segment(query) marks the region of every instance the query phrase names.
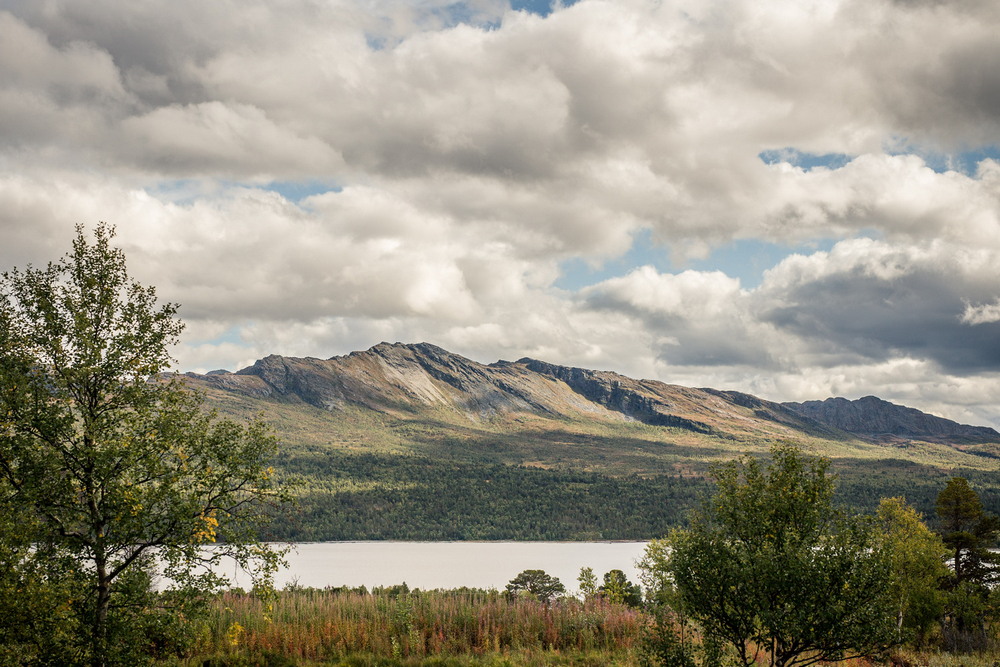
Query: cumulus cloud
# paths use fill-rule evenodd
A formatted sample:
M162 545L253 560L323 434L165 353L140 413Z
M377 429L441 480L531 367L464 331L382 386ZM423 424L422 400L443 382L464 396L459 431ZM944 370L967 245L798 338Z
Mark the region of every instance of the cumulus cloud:
M791 256L766 273L763 284L748 291L720 272L661 273L645 266L621 278L613 278L583 290L581 306L622 322L622 329L633 328L658 335L646 344L657 353L656 365L661 376L682 383L711 381L776 398L815 395L865 395L873 386L883 395L965 417L974 414L979 422L992 412L971 387L994 386L1000 365L1000 314L995 295L999 282L997 249L969 249L938 241L909 246L862 238L837 243L831 251ZM960 401L957 397L958 386L965 391Z
M809 257L791 257L768 273L761 290L765 305L761 318L806 340L811 353L835 360L870 360L881 362L897 356L934 361L946 369L957 373L993 370L1000 364L1000 329L987 323L974 329L962 324L967 302L985 300L995 294L998 280L996 249L968 249L937 241L918 246L900 246L864 239L839 243L830 253L817 253Z
M747 302L751 295L740 289L739 281L719 272L686 271L679 274L662 274L645 265L620 278L613 278L583 290L581 296L585 308L604 313L615 319L623 317L645 330L657 332L653 347L661 363L679 366L740 366L761 368L776 367L772 353L762 342L767 339L760 335L766 327L749 316Z
M525 355L698 385L730 386L786 400L870 392L982 421L994 418L1000 311L997 291L1000 244L1000 163L987 157L998 133L1000 11L993 2L800 1L583 0L545 16L513 11L501 0L366 3L357 0L139 3L10 0L0 12L0 260L3 267L48 261L62 251L76 222L116 224L137 276L182 306L190 327L177 357L185 368L236 367L266 353L330 356L385 340L429 340L484 361ZM735 239L823 249L785 258L752 288L725 270L680 270ZM557 287L567 260L598 267L628 261L620 272L576 291ZM955 154L978 149L973 168L949 171L920 156ZM767 156L843 154L835 164L806 168ZM294 201L279 194L280 184L322 184ZM658 246L635 248L646 237Z

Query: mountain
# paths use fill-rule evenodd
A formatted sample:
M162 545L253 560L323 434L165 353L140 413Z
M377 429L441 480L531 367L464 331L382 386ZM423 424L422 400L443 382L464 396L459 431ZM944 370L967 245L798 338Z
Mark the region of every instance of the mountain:
M616 373L561 366L527 358L484 365L427 343L413 344L381 343L365 351L325 359L269 356L238 372L213 371L205 375L187 374L188 379L242 396L292 403L301 402L332 412L351 406L386 414L412 414L428 408L446 408L474 423L522 414L604 421L629 421L722 436L745 432L793 437L802 433L841 440L850 435L871 437L889 435L938 443L952 438L964 442L1000 442L1000 433L991 428L964 425L870 396L854 401L838 398L800 403L775 403L739 392L689 388L650 380L636 380Z
M367 350L325 360L269 356L236 373L214 371L206 375L186 374L189 379L233 394L288 403L303 403L331 412L353 407L391 415L413 414L428 409L445 409L473 424L525 414L568 419L639 423L718 435L747 432L792 436L800 432L838 437L843 435L782 405L735 392L688 388L649 380L637 380L611 372L564 367L526 358L515 362L500 361L486 366L427 343L410 345L382 343Z
M964 425L953 421L924 413L915 409L891 403L873 396L868 396L853 401L838 397L799 403L785 402L783 406L801 415L847 432L870 437L891 436L963 443L995 443L1000 441L1000 434L994 428Z
M711 465L745 453L765 455L775 443L792 442L834 461L845 503L870 508L881 496L908 495L924 512L932 512L935 495L952 473L981 481L986 505L1000 505L1000 435L990 429L967 427L882 401L839 402L780 404L739 392L687 387L528 359L481 364L430 344L380 344L367 350L325 359L269 356L240 371L184 375L184 381L204 394L209 405L230 416L264 415L282 441L279 469L301 482L302 503L294 519L275 523L273 537L284 539L640 539L660 535L678 522L707 487Z

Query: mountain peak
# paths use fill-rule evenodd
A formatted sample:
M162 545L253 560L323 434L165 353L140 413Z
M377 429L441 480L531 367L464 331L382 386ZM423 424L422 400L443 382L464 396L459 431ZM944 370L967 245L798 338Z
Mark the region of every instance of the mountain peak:
M413 343L405 343L399 342L391 343L384 341L369 348L367 352L378 354L388 354L397 353L401 351L409 351L418 353L441 354L453 354L440 347L427 342ZM361 354L358 352L353 352L350 354Z
M956 440L980 442L1000 442L1000 433L989 427L970 426L922 412L916 409L895 404L875 396L870 395L854 400L838 397L795 403L783 403L785 407L823 423L847 432L870 437L893 436L939 440Z

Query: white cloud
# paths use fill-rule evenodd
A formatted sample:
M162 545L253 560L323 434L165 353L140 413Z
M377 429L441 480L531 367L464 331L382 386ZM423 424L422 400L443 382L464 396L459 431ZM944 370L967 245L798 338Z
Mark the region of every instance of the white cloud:
M181 305L191 328L178 356L189 367L235 366L267 353L331 356L385 340L428 340L485 361L525 355L696 384L736 387L778 398L805 399L832 393L878 393L985 420L995 404L1000 243L1000 165L984 157L970 173L934 171L917 155L980 148L999 135L1000 53L995 44L1000 12L993 2L798 1L584 0L545 17L509 10L503 2L335 2L141 3L10 0L0 17L0 265L41 263L61 253L75 223L114 222L138 276ZM657 251L626 254L645 229L677 262L704 257L733 239L831 248L787 258L750 290L722 271L671 271L644 266ZM626 262L620 273L576 293L555 288L563 263L576 258L595 266ZM852 156L837 170L763 163L760 153L785 149ZM332 189L294 203L265 188L270 182L327 183Z
M974 325L989 323L1000 322L1000 299L991 303L976 305L970 303L966 303L966 307L961 316L960 321L965 324Z
M318 173L334 175L343 170L343 161L334 149L316 138L299 136L286 127L278 126L258 108L243 104L229 105L216 100L193 105L161 107L146 114L126 119L121 125L121 138L134 154L134 161L169 174L180 171L188 175L210 175L221 169L232 174L268 181L277 177L302 176Z

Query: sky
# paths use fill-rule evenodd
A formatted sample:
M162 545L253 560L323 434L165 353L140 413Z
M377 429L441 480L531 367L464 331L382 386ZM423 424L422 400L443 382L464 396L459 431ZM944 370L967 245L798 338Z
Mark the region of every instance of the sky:
M990 0L580 0L572 4L537 0L171 0L0 0L0 269L44 264L68 251L76 225L114 224L133 276L179 307L187 327L174 353L178 371L237 370L268 354L326 358L388 342L429 342L482 362L528 357L690 386L740 390L777 401L874 395L966 423L1000 426L1000 44L1000 3Z

